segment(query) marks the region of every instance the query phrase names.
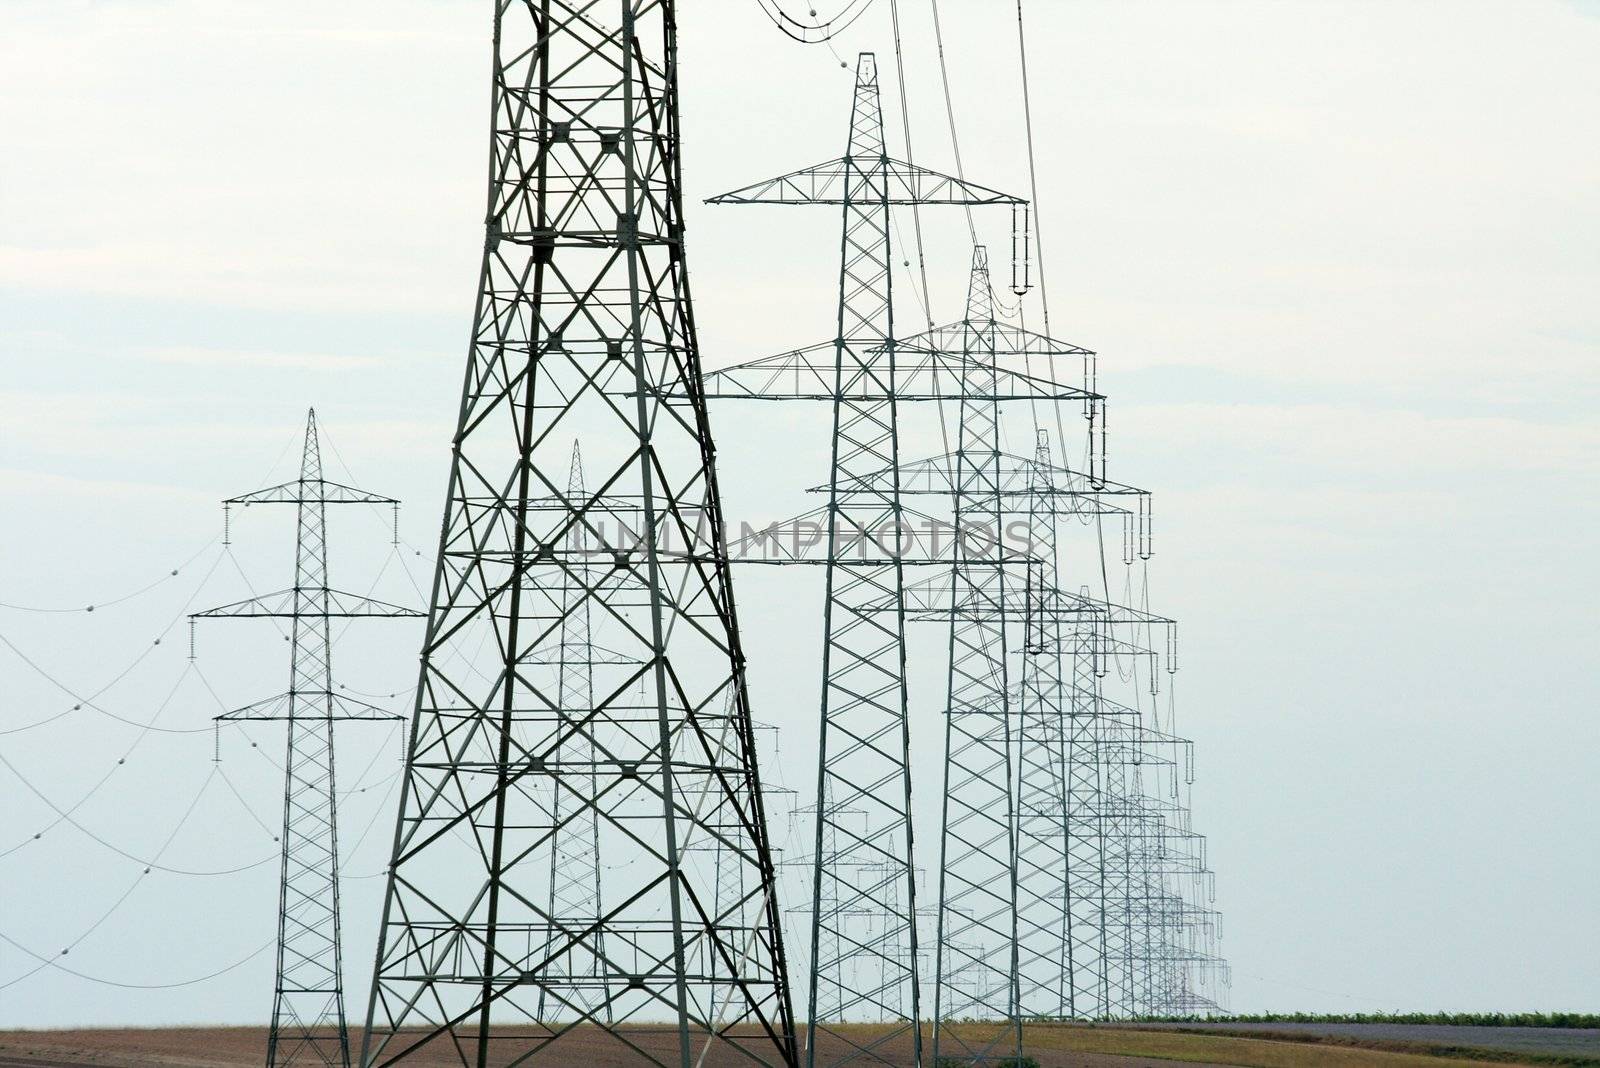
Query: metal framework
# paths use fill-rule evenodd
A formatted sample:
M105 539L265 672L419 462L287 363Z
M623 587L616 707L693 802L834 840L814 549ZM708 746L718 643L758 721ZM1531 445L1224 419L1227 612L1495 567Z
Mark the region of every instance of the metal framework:
M951 490L955 536L952 545L944 770L941 813L933 1062L956 1056L962 1063L1014 1065L1022 1055L1019 1007L1014 726L1008 670L1005 563L997 542L1004 516L1001 492L1000 405L997 401L993 298L985 248L974 248L960 351L969 370L961 394ZM948 1025L958 1021L981 1021L958 1031ZM984 532L992 541L966 536L968 529Z
M1105 515L1122 518L1124 563L1150 556L1149 494L1104 477L1103 398L1084 390L1090 449L1089 474L1055 466L1043 429L1031 461L998 450L998 379L981 370L1018 357L1075 357L1092 366L1093 353L994 320L981 250L970 274L968 319L904 340L904 348L959 347L960 366L969 368L960 390L957 452L870 473L859 485L899 485L901 493L950 499L953 529L997 530L1005 520L1022 520L1030 536L1024 552L956 537L947 573L907 585L871 609L949 626L951 680L943 803L935 1058L968 1063L1012 1063L1019 1051L1010 1022L1025 1018L1096 1019L1181 1011L1173 1006L1209 1004L1226 969L1216 954L1215 914L1204 906L1211 876L1200 853L1172 845L1192 841L1180 791L1192 778L1191 744L1158 728L1152 712L1113 699L1106 680L1113 671L1154 694L1162 655L1154 640L1172 620L1059 587L1058 525L1069 519L1097 525ZM1010 629L1021 624L1020 682L1008 685Z
M324 480L315 410L307 414L299 479L226 500L224 507L293 503L298 514L294 585L289 589L193 614L190 620L273 617L287 619L292 652L289 691L218 716L219 721L286 720L287 735L274 998L266 1061L268 1068L305 1064L347 1068L351 1062L343 989L334 735L333 723L340 720L397 720L401 717L337 692L332 677L330 626L331 619L363 617L395 618L418 617L422 613L328 587L326 508L329 504L365 504L398 507L397 500Z
M593 806L581 806L575 819L563 819L563 809L575 806L560 789L549 793L551 835L548 913L554 923L580 930L598 925L604 912L599 817ZM596 663L615 665L619 658L592 644L591 605L583 593L594 580L580 562L562 578L562 611L555 685L562 709L573 710L593 708ZM565 976L573 985L572 999L585 1010L597 1010L603 1022L613 1022L603 930L597 930L593 938L550 962L549 974ZM573 731L562 744L556 759L562 768L589 769L588 782L583 784L581 771L574 777L590 796L599 795L598 752L586 736ZM567 485L567 500L586 499L580 442L574 441ZM546 990L540 989L537 1018L550 1019L556 1010Z
M792 1065L799 1059L750 714L682 246L675 5L669 0L525 0L495 5L492 103L493 123L484 255L368 1017L363 1065L387 1065L424 1055L478 1068L613 1058L690 1068L715 1045L718 1062ZM606 860L603 898L567 912L556 854L587 838ZM587 657L581 686L562 685L562 654L580 645L608 652ZM569 482L568 442L583 440L584 489Z
M897 539L905 519L897 478L862 488L856 482L872 471L898 471L900 400L893 313L891 206L1021 204L1020 199L893 159L886 152L877 67L870 52L858 57L846 156L713 197L712 204L838 205L843 211L837 328L831 366L819 382L808 360L781 357L778 367L743 368L733 381L755 374L764 388L739 390L733 395L814 396L833 404L832 448L826 509L824 631L810 949L807 1063L891 1063L885 1050L909 1032L914 1063L922 1063L921 1004L916 923L904 618L868 609L885 597L898 604L906 567ZM864 539L873 551L845 556L839 549L849 539ZM887 1021L895 1026L865 1031L835 1025ZM784 389L784 375L793 368L797 389ZM846 812L862 814L859 821L840 818Z
M874 71L865 59L859 66L848 156L713 198L712 203L837 204L845 208L840 281L840 338L719 370L706 378L708 398L826 401L834 405L833 459L824 507L741 538L734 559L827 567L824 684L814 864L812 1040L827 1033L846 1060L871 1059L907 1029L920 1059L919 1027L873 1032L880 1043L852 1042L832 1020L888 1018L918 996L918 968L905 721L904 628L907 621L939 621L949 629L937 927L932 967L935 1061L1011 1064L1020 1054L1017 1021L1029 1017L1084 1019L1133 1016L1220 1003L1226 983L1203 852L1188 848L1189 743L1164 730L1156 700L1159 673L1176 669L1173 621L1089 595L1106 580L1103 518L1120 518L1124 564L1150 557L1150 495L1107 478L1105 399L1094 390L1097 354L996 317L983 251L975 252L965 319L905 338L894 337L888 217L892 204L1022 202L886 158ZM952 454L908 463L900 461L898 403L933 400L959 412L958 445ZM1081 405L1087 457L1082 472L1052 463L1040 416ZM1003 401L1028 401L1039 446L1032 458L1001 452L999 428ZM1060 562L1058 526L1092 525L1094 536L1081 576ZM965 524L1008 529L1020 519L1031 544L974 546L957 534ZM906 507L908 495L949 500L948 520ZM1083 389L1058 383L1052 364L1082 361ZM908 583L905 567L936 564L943 574ZM886 162L863 175L861 160Z

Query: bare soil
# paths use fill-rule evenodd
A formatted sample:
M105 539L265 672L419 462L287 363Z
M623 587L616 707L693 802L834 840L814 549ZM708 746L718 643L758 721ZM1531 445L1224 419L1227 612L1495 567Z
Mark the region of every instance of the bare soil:
M260 1027L198 1028L115 1028L70 1030L0 1031L0 1068L255 1068L264 1062L266 1030ZM593 1028L581 1028L567 1034L536 1063L572 1065L582 1068L637 1068L651 1059ZM1150 1057L1117 1055L1058 1048L1035 1048L1028 1048L1042 1068L1131 1068L1158 1063ZM405 1060L418 1068L458 1068L463 1061L446 1044L435 1041ZM672 1035L661 1028L640 1028L630 1036L641 1050L662 1054L672 1047ZM751 1061L724 1047L713 1046L704 1060L704 1068L746 1068ZM884 1056L895 1064L910 1065L910 1035L883 1047ZM527 1049L526 1042L507 1034L502 1064ZM1213 1062L1189 1060L1203 1068L1221 1068ZM828 1048L819 1040L819 1053ZM351 1038L359 1050L358 1035Z
M1592 1028L1466 1026L1440 1024L1269 1022L1223 1022L1141 1023L1127 1026L1140 1030L1161 1029L1229 1034L1255 1034L1292 1037L1323 1036L1434 1047L1476 1048L1557 1056L1600 1058L1600 1029Z

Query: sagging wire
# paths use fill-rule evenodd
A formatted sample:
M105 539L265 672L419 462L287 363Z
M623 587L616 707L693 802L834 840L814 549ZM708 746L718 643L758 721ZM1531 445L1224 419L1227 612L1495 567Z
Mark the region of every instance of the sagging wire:
M803 44L826 43L849 28L871 7L874 0L847 0L837 13L827 19L820 18L814 6L808 8L809 23L788 14L779 0L757 0L757 6L780 31L793 40Z
M944 44L941 14L938 0L931 0L931 6L938 62L941 78L946 113L951 139L957 178L965 182L964 164L959 145L959 140L953 106L953 100ZM979 243L971 204L963 204L972 246Z
M1043 254L1041 227L1037 217L1039 201L1031 102L1031 90L1027 59L1027 52L1022 0L1016 0L1018 42L1030 187L1030 202L1033 206L1033 254L1038 263L1039 283L1038 287L1044 334L1050 336L1050 321L1045 266Z
M66 607L52 607L29 605L0 601L0 609L40 614L63 614L90 613L126 603L166 584L198 559L217 542L219 536L213 536L207 543L177 566L166 571L163 575L131 592L118 597L89 604Z
M182 988L207 982L245 966L253 961L275 945L276 937L270 939L240 960L204 975L183 980L160 983L132 983L102 978L69 968L59 963L58 959L44 957L1 932L1 939L29 957L41 962L38 967L13 980L1 985L0 989L5 989L33 975L47 967L99 985L124 989L147 990L161 990Z
M107 922L133 894L153 869L147 865L104 912L91 924L72 940L57 955L48 957L38 953L7 935L0 933L0 938L28 956L39 962L36 967L0 985L0 991L23 982L49 966L87 980L108 985L147 989L157 989L188 985L205 981L238 967L260 954L267 946L257 950L244 960L221 970L196 979L166 984L131 984L101 979L67 968L60 964L60 958L67 955ZM164 855L198 806L211 780L209 776L199 789L175 827L167 836L155 855L157 859Z
M357 875L346 875L345 869L362 845L381 817L392 812L388 803L394 792L399 780L398 774L392 777L388 787L375 808L372 816L345 856L340 865L340 878L349 881L359 881L378 877L387 874L388 868L382 868L374 872Z
M98 699L118 684L150 656L188 611L220 564L225 553L218 556L179 611L133 661L100 688L86 695L80 693L44 668L1 632L0 642L38 675L76 702L69 712L87 708L109 718L146 731L175 734L199 733L210 728L170 728L154 726L154 719L144 724L117 714L97 704ZM66 712L21 727L12 728L0 734L8 734L33 729L62 717Z
M203 870L182 869L164 866L154 859L142 858L112 843L94 832L73 817L70 811L60 808L7 758L0 753L0 763L31 792L69 824L106 849L133 862L171 874L200 877L226 876L249 870L270 862L277 858L274 854L257 861L227 869ZM210 782L215 770L212 775L207 775L206 784Z
M915 156L912 145L912 135L905 76L905 68L898 0L890 0L891 19L902 124L906 151L905 163L910 167L915 167ZM935 325L931 314L932 296L928 281L923 234L919 205L914 202L911 206L919 275L924 296L924 315L927 329L932 330Z
M104 774L83 794L64 811L57 809L58 818L39 831L12 846L0 851L0 858L8 856L53 830L95 796L111 779L149 734L151 730L160 730L153 727L154 721L160 717L170 703L190 671L186 667L153 715L146 729L141 731ZM57 807L47 801L53 809Z

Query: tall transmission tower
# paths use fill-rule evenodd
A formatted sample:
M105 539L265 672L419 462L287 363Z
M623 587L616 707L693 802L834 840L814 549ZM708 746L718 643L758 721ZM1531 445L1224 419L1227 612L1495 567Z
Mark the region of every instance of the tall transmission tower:
M216 717L221 721L281 720L287 722L287 736L274 999L267 1054L268 1068L305 1064L350 1068L350 1052L343 989L335 764L334 721L396 720L402 718L337 692L332 677L330 620L361 617L402 618L421 616L419 612L328 587L326 507L331 504L399 505L397 500L324 480L315 411L307 416L299 479L226 500L224 507L293 503L298 514L294 585L289 589L193 614L190 619L287 618L292 652L289 691Z
M1064 996L1067 941L1064 895L1048 879L1064 877L1066 810L1059 647L1054 661L1042 654L1059 627L1060 607L1044 613L1046 583L1053 583L1053 516L1064 500L1077 512L1126 511L1101 498L1138 491L1051 466L1047 450L1029 459L1000 451L1000 402L1009 398L1000 359L1083 359L1087 351L997 320L985 249L974 249L965 318L904 339L902 349L959 353L962 374L956 452L901 466L902 492L943 495L950 498L955 552L946 575L911 586L903 600L914 618L946 623L949 647L936 982L935 1059L1008 1064L1020 1056L1020 1019L1038 1012L1041 989ZM1011 628L1023 627L1021 686L1010 687ZM1092 418L1098 416L1102 399L1088 391L1058 392L1057 400L1079 400ZM1019 514L1032 534L1030 545L1012 546L1005 537Z
M607 8L577 0L495 5L493 123L484 256L371 997L363 1064L388 1065L425 1053L471 1067L626 1056L638 1063L690 1067L713 1046L753 1064L795 1064L798 1056L767 829L683 254L675 3L629 0ZM598 918L552 915L550 850L571 830L596 823L606 879ZM588 610L591 644L616 656L592 659L589 703L541 682L559 662L569 619ZM581 438L588 489L572 491L564 444ZM718 885L742 888L734 900L718 899Z
M1124 519L1125 561L1148 555L1148 494L1105 478L1103 441L1094 434L1103 398L1086 390L1079 395L1089 419L1089 474L1054 466L1043 430L1032 459L1000 453L997 432L1002 361L1071 358L1092 366L1093 353L994 319L984 257L974 258L966 319L898 341L899 352L946 351L960 354L960 417L957 452L872 474L880 486L898 478L902 493L949 496L955 529L995 530L1002 519L1023 516L1032 537L1021 554L960 539L946 575L912 584L877 609L948 625L951 689L943 812L935 1057L974 1063L1013 1060L1020 1017L1078 1018L1145 1013L1160 991L1178 986L1179 964L1195 957L1179 944L1192 911L1170 893L1167 814L1149 805L1139 771L1177 765L1165 752L1188 744L1149 726L1139 709L1122 706L1100 692L1110 662L1136 676L1141 661L1155 674L1149 632L1171 621L1058 588L1056 526L1063 516L1094 523L1105 514ZM1012 697L1007 684L1008 626L1022 623L1020 686Z
M901 399L892 298L891 206L1021 204L1019 199L889 157L886 148L875 57L865 52L858 59L846 155L712 198L714 204L804 204L841 206L843 223L836 336L819 391L833 403L833 444L825 516L827 558L813 889L807 1063L889 1063L883 1049L909 1031L915 1063L921 1063L921 1000L917 949L904 614L875 608L884 598L898 604L906 564L898 538L905 520L897 475L882 484L864 478L882 470L899 472L898 403ZM900 1020L900 1026L865 1032L832 1024ZM862 811L865 827L843 825L839 813ZM819 1052L819 1032L830 1037L829 1051Z
M941 823L933 1059L957 1054L964 1063L1018 1063L1022 1053L1019 1009L1013 722L1008 679L1006 584L1001 537L1003 510L994 302L985 247L974 248L961 348L965 369L952 471L954 560L951 571L943 804ZM960 1020L1003 1021L1006 1026L961 1032L946 1025Z

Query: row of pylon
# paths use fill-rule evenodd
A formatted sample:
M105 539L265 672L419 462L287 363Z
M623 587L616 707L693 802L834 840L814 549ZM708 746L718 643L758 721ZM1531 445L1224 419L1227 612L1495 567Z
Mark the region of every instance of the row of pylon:
M1025 1022L1181 1014L1217 1008L1227 983L1203 842L1188 822L1189 747L1156 712L1157 679L1176 666L1170 620L1112 601L1099 567L1078 573L1064 563L1064 531L1126 520L1129 562L1149 553L1148 495L1106 478L1104 397L1054 373L1094 357L998 315L984 249L974 249L965 315L953 324L901 337L894 326L892 208L1026 206L1022 199L890 157L873 56L860 56L845 155L713 199L714 204L829 204L843 212L836 338L709 374L699 364L683 249L674 4L626 2L614 25L580 2L496 7L493 150L477 313L461 403L360 1063L381 1066L441 1054L466 1066L577 1062L619 1048L642 1064L1021 1064ZM803 890L779 878L730 572L740 560L818 565L823 576L821 698ZM728 538L706 408L716 398L826 402L833 412L821 537L777 561ZM333 869L290 880L290 856L337 860L331 808L311 807L286 855L272 1062L350 1063ZM939 625L949 648L939 716L944 757L934 777L913 768L906 630L915 621ZM922 401L956 417L955 449L924 461L901 458L902 407ZM340 612L322 574L298 576L296 612L321 621L314 680L327 685L326 619ZM905 537L927 514L906 504L914 494L955 531L996 531L989 539ZM1066 462L1079 443L1038 424L1066 409L1088 415L1081 470ZM1026 409L1029 454L1006 453L1003 429ZM294 499L320 517L329 492L318 474ZM306 966L328 929L332 923L332 968ZM806 929L787 939L783 919L798 897ZM936 849L913 847L920 823L936 826Z

